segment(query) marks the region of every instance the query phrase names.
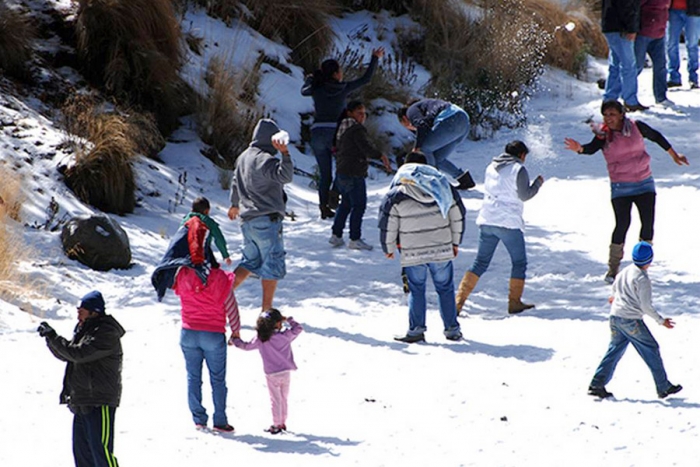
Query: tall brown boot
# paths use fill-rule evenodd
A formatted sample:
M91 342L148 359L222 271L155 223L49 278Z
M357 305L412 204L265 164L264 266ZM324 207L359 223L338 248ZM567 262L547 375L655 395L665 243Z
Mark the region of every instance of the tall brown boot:
M470 271L467 271L460 282L456 296L456 300L457 314L461 311L467 299L473 290L479 279L479 276Z
M607 272L604 279L606 283L612 284L619 270L619 267L624 254L624 244L610 244L609 249L608 271Z
M528 309L534 308L535 304L527 304L522 302L521 299L525 283L524 279L511 278L509 284L508 314L516 314Z

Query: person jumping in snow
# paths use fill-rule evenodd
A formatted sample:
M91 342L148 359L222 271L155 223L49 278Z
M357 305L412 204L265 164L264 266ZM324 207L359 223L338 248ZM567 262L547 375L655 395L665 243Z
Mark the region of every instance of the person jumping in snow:
M476 222L479 228L478 252L473 264L460 283L456 298L457 311L460 311L481 276L487 270L499 242L503 242L510 255L512 263L509 287L508 310L509 314L515 314L534 307L534 305L522 303L521 299L525 283L525 276L527 261L523 230L524 226L523 215L524 202L535 196L545 180L539 175L531 184L527 170L523 165L529 150L522 141L514 140L505 147L505 152L494 159L486 170L484 187L485 191L483 204Z
M235 346L244 350L259 350L262 359L271 401L273 423L266 431L273 435L287 430L286 424L287 414L287 402L290 384L290 372L297 369L290 344L303 330L302 326L291 317L283 317L279 310L272 308L261 313L256 324L257 337L250 342L245 342L237 336L232 340Z
M652 305L651 284L647 271L653 260L653 250L650 243L640 242L634 247L632 256L634 263L623 269L616 277L612 287L611 308L609 323L611 331L611 340L607 351L597 369L588 389L588 395L604 398L612 397L605 387L612 378L616 367L630 342L650 369L655 383L658 396L663 399L682 390L682 385L673 385L668 381L659 350L659 346L642 319L645 314L651 317L659 324L671 330L675 324L671 319L661 317Z
M651 159L645 148L644 138L651 140L667 151L677 165L689 165L687 157L677 153L663 135L643 122L632 120L626 117L623 105L618 100L604 102L601 107L604 123L596 132L592 140L584 146L572 138L565 138L565 147L577 153L590 155L602 149L610 178L612 203L616 222L609 248L608 270L605 276L605 282L612 283L617 273L623 256L625 239L630 225L632 204L636 205L641 221L639 239L651 243L653 239L655 208L655 185L650 166Z

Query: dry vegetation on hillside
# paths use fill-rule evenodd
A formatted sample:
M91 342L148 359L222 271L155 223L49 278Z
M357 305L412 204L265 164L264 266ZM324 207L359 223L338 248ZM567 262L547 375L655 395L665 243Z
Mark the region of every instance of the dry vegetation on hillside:
M28 78L29 74L28 63L31 57L31 52L33 43L35 36L35 31L26 16L11 8L3 2L0 5L0 71L12 76L22 79Z

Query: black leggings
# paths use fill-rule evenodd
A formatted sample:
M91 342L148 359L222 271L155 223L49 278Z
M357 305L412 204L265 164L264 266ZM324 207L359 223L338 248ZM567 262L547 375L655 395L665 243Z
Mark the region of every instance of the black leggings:
M655 205L656 194L652 192L637 195L621 197L612 199L612 204L615 215L616 223L612 236L612 244L621 244L625 243L625 238L631 222L631 210L633 203L637 208L641 222L640 239L649 242L653 241L654 227Z

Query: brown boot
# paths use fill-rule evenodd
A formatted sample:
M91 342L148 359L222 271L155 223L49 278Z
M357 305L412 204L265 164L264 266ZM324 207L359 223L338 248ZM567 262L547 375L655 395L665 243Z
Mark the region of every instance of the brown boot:
M509 289L508 314L516 314L528 309L534 308L535 304L527 304L522 302L521 299L525 283L524 279L520 279L510 278Z
M467 271L460 282L456 296L456 300L457 314L461 311L467 299L473 290L479 279L479 276L470 271Z
M610 244L609 249L608 271L607 272L604 279L606 283L612 284L618 272L620 264L624 254L624 244Z

